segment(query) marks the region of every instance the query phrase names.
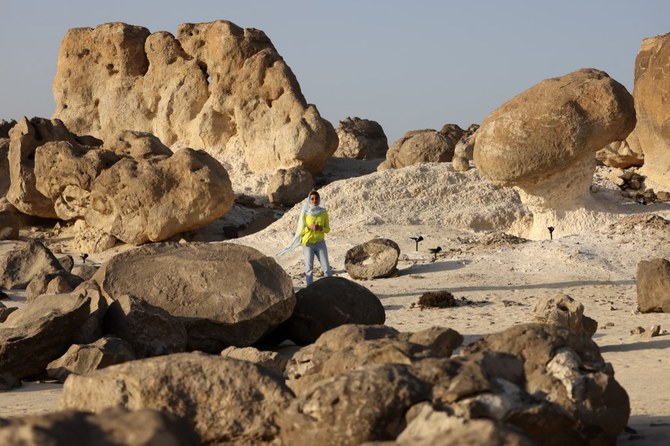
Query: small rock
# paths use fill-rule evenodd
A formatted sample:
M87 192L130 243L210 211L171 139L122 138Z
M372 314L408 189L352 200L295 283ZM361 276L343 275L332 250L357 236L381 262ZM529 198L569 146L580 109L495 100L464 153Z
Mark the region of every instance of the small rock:
M639 326L630 331L631 336L632 335L639 335L643 334L646 330L642 327L639 327Z
M652 325L648 330L644 332L644 337L649 338L659 336L661 328L660 325Z

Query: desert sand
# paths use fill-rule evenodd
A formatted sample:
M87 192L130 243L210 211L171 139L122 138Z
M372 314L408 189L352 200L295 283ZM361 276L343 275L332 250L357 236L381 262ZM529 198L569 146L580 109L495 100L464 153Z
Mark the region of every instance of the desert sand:
M376 294L386 309L386 324L402 331L415 331L438 325L452 328L464 335L466 345L481 336L532 320L535 304L544 297L566 294L585 306L584 313L598 322L598 329L594 337L605 359L613 365L616 378L628 392L631 406L630 431L621 434L618 444L663 445L670 443L670 359L665 350L670 346L670 313L640 314L637 310L636 273L638 261L659 257L670 258L670 227L663 219L670 220L670 206L667 202L643 205L623 196L611 179L614 172L604 167L598 168L591 191L593 198L614 210L608 217L610 222L590 231L557 238L529 241L512 235L521 230L528 217L516 200L495 203L496 198L483 199L478 192L484 186L473 171L456 174L446 162L443 166L408 167L408 177L423 177L432 182L431 175L449 179L456 189L436 193L420 183L403 184L404 190L416 186L413 199L398 198L393 192L395 186L383 180L400 172L375 172L376 162L332 159L320 178L322 203L329 211L332 231L326 238L334 275L349 278L344 265L346 250L375 237L391 238L401 247L397 274L388 278L357 282ZM18 389L0 394L0 416L35 414L56 410L61 386L55 383L28 383ZM291 240L300 205L296 205L266 229L239 239L225 241L251 246L272 256ZM22 236L44 238L53 251L67 253L71 234L65 229L24 228ZM447 290L457 298L459 306L451 308L420 308L416 303L425 291ZM293 278L296 291L304 286L302 254L297 250L276 260ZM220 240L221 221L197 232L183 235L183 240ZM89 260L100 264L116 253L132 247L119 246L105 252L91 255ZM639 326L647 329L654 325L661 325L661 334L654 338L630 333ZM500 219L513 222L506 234L489 226ZM19 291L4 301L8 306L22 305L25 299ZM424 238L418 248L410 237L421 234ZM441 246L443 251L434 257L427 249ZM9 242L0 242L0 249L7 249Z

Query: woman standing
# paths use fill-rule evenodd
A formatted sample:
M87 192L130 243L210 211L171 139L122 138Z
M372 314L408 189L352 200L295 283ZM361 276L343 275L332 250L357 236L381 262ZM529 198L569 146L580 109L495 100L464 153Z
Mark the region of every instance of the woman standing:
M312 191L308 196L303 206L298 222L295 236L293 242L289 246L278 253L277 257L286 254L294 250L298 244L302 245L303 252L305 263L305 268L306 286L313 284L313 272L314 256L318 257L320 264L325 276L329 277L332 276L332 270L329 264L327 248L325 241L325 234L330 231L328 214L326 210L320 206L320 196L318 192Z
M301 241L305 263L306 286L309 286L313 281L313 266L315 254L318 258L325 276L329 277L333 275L329 264L327 248L324 235L330 231L328 214L326 210L320 206L320 196L318 192L312 191L309 195L309 207L304 216L304 226L301 232Z

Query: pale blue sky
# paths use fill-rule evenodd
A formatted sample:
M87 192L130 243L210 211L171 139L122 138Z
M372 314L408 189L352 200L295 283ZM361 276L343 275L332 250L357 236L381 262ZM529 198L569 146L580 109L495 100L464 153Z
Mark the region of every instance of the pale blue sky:
M379 121L391 143L408 130L440 127L447 122L465 126L480 122L503 102L545 78L559 76L586 66L603 70L632 91L635 59L643 38L670 32L670 0L562 0L396 1L344 0L338 1L294 0L279 1L231 0L208 1L72 0L48 1L0 0L0 118L16 119L22 116L50 117L54 107L51 85L55 72L60 41L69 27L93 27L101 23L119 21L175 34L178 24L226 19L242 27L263 29L296 75L305 96L335 127L348 115Z

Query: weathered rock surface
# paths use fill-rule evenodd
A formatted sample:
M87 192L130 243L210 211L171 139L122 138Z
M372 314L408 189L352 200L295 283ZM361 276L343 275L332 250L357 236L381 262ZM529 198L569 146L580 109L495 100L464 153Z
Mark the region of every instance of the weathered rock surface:
M579 334L591 337L595 334L598 324L594 319L584 315L584 306L567 295L557 295L553 297L540 299L536 305L534 311L534 322L540 323L551 324L570 329Z
M584 444L614 444L618 435L625 428L630 412L630 404L627 393L615 380L611 365L604 362L597 345L587 336L579 335L567 329L545 324L527 324L515 326L502 332L488 335L465 348L464 355L481 352L507 353L522 359L525 376L525 392L536 398L546 398L539 406L514 409L505 416L509 423L522 429L532 439L543 444L563 444L575 441Z
M345 268L348 274L354 279L371 279L389 277L395 273L400 253L400 249L396 242L389 239L377 238L356 246L348 250L345 256Z
M102 24L94 28L71 28L62 41L53 91L57 106L54 114L76 133L92 134L104 139L121 130L134 130L152 133L168 146L193 147L215 152L241 151L240 162L246 163L252 171L300 166L313 173L318 172L337 147L337 136L331 124L321 118L315 106L306 103L295 76L264 33L255 29L243 29L230 22L222 20L208 23L186 23L179 26L176 37L166 32L151 33L146 28L119 23Z
M612 142L624 140L635 126L635 111L632 97L624 87L603 72L593 69L582 69L557 78L546 79L508 101L488 116L477 131L473 160L483 176L496 185L517 187L523 201L534 214L533 226L526 237L533 239L544 238L547 226L556 227L555 236L567 235L598 225L598 214L581 215L579 211L596 207L589 193L595 168L595 152Z
M271 177L266 188L268 199L271 203L283 205L293 205L305 199L313 186L313 177L309 172L299 167L293 167L288 169L278 169Z
M398 140L391 145L386 154L386 160L379 165L378 170L397 169L420 163L433 162L448 162L452 160L456 143L458 143L444 133L429 129L417 130L407 132Z
M348 117L341 121L339 126L336 130L339 141L338 147L333 156L346 158L363 159L384 158L389 147L387 138L380 124L375 121L353 117Z
M641 313L656 312L670 312L670 296L667 291L670 290L670 263L667 259L658 258L638 262L636 286L637 286L637 300L639 309Z
M420 334L401 333L394 329L383 325L358 325L348 324L340 326L325 333L314 343L298 351L289 361L286 368L287 383L296 394L301 395L320 381L348 373L355 370L387 364L409 364L418 359L429 357L449 357L456 348L460 346L463 340L462 336L453 330L446 328L432 329Z
M119 338L106 336L93 343L84 345L80 344L75 344L71 346L64 355L48 364L46 370L47 374L50 378L55 379L62 383L71 374L83 375L108 366L134 360L135 356L129 343Z
M123 409L109 409L98 414L69 410L37 415L0 419L0 444L7 446L46 445L78 445L119 446L146 446L150 445L195 446L200 444L198 437L186 421L161 411L144 409L130 411Z
M81 277L75 275L64 271L59 271L55 273L42 274L37 276L31 280L26 289L26 299L29 303L39 296L45 294L53 295L70 293L80 284L84 281Z
M49 249L44 246L39 240L29 240L26 242L16 242L16 247L2 256L0 256L0 287L5 289L18 288L24 288L36 277L43 275L57 273L63 271L60 263Z
M134 361L105 368L86 375L72 375L66 380L60 402L61 408L75 409L97 412L110 407L133 409L157 409L185 419L195 430L204 444L217 443L256 444L270 441L278 435L276 420L279 414L283 412L293 398L293 394L283 383L280 377L259 366L246 361L241 361L198 353L181 353Z
M251 345L290 316L295 305L295 296L291 278L273 259L252 248L228 243L190 243L186 244L165 243L146 246L117 255L101 266L93 278L99 285L105 296L113 300L123 295L132 295L166 311L182 320L188 330L189 342L188 348L217 353L229 345L242 346Z
M225 358L229 358L247 361L257 364L271 370L280 376L282 376L289 358L287 356L275 351L265 351L257 349L253 347L245 347L241 348L232 346L225 349L221 352L221 356Z
M2 303L0 301L0 323L4 322L10 314L17 310L19 308L17 307L7 307Z
M352 281L338 277L325 277L296 293L297 302L292 314L286 321L281 324L278 330L297 345L306 345L314 342L325 332L341 325L348 324L361 324L376 325L385 323L385 312L383 306L377 297L366 288Z
M643 40L635 62L635 70L633 94L637 119L637 124L631 136L635 139L634 146L639 144L639 148L644 155L644 164L640 172L654 182L670 190L670 138L668 131L670 112L666 104L670 98L666 92L670 86L670 78L667 74L670 64L670 34L666 34L649 38Z
M119 337L128 343L138 358L142 358L181 352L185 351L187 343L187 332L182 322L178 319L159 307L153 306L144 300L127 295L115 296L114 301L109 306L105 315L103 329L105 333Z
M22 382L10 373L5 371L0 371L0 391L12 390L10 389L21 387ZM0 425L1 427L1 420Z
M0 368L9 372L21 379L35 376L45 371L47 364L64 354L68 348L82 337L82 327L93 317L92 312L98 303L92 303L92 296L84 292L77 292L56 296L43 296L9 315L6 321L0 325Z
M611 167L625 169L632 167L638 167L644 165L644 154L636 150L636 146L630 146L628 140L618 141L613 142L596 152L596 159L600 161L604 164ZM634 136L632 132L627 139L631 139Z
M50 120L42 118L34 118L30 120L23 118L10 130L9 166L10 176L10 185L6 198L20 211L28 215L50 218L57 217L52 200L42 194L36 187L35 165L36 149L41 146L51 141L65 141L76 146L82 145L95 146L100 145L100 141L88 136L79 137L70 132L59 119Z
M85 218L88 224L127 243L138 245L150 241L161 241L181 232L201 227L222 216L232 207L234 197L231 184L225 169L207 153L186 148L178 151L168 158L157 162L128 159L121 160L98 176L92 186Z
M301 445L322 445L359 444L366 441L394 440L404 427L404 415L409 407L428 398L430 394L430 387L411 373L411 369L405 365L393 364L362 371L355 371L345 375L335 377L319 384L295 401L280 417L281 437L284 444Z

